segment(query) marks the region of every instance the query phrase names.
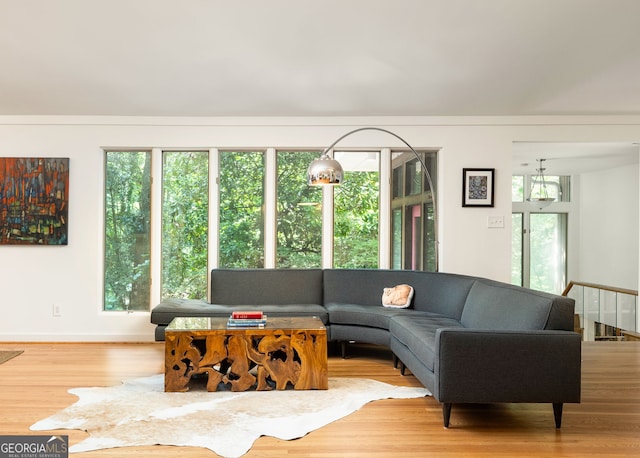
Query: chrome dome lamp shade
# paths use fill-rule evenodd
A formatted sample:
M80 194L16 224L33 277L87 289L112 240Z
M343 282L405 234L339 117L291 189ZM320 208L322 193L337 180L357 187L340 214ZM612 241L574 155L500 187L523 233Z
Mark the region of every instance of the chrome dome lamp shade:
M327 153L324 151L320 158L315 160L308 166L307 179L309 185L340 185L343 180L343 169L340 163L336 160L329 157Z

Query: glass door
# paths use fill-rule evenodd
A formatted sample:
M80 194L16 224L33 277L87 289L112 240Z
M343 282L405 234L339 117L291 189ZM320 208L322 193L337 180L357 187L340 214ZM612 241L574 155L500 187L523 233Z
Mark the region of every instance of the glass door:
M566 261L567 213L531 213L530 218L529 241L529 287L538 290L561 294L566 283Z
M568 217L567 213L540 213L525 212L512 214L512 225L513 229L512 242L512 283L538 290L557 294L561 294L566 284L567 260L567 225Z

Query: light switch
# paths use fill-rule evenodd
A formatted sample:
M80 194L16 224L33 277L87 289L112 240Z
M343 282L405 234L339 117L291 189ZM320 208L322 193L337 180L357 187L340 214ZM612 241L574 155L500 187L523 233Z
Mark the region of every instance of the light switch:
M490 228L504 228L504 217L502 216L489 216L487 220L487 227Z

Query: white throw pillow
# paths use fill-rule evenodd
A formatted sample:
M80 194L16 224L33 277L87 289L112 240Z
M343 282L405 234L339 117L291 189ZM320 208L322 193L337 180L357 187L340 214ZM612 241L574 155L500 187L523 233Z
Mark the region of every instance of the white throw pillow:
M390 288L384 288L382 296L382 304L384 307L395 308L409 308L414 294L414 288L406 284L401 284Z

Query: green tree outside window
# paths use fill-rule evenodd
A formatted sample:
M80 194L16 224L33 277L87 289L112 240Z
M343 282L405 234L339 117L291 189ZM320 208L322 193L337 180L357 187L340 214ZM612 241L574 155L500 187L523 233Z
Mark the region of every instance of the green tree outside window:
M107 152L106 157L105 198L105 243L104 310L115 311L149 311L150 293L150 236L151 188L151 153L143 152Z
M162 299L173 297L196 299L207 299L208 226L209 197L208 176L208 151L196 152L163 152L163 175L162 188L163 192L162 211Z
M318 152L288 152L280 151L277 156L277 255L276 266L282 268L319 268L321 264L322 234L322 216L321 212L322 188L307 185L306 172L309 165L318 156Z
M259 268L264 267L264 217L263 213L264 205L264 152L220 152L220 206L219 263L220 267L233 268Z

